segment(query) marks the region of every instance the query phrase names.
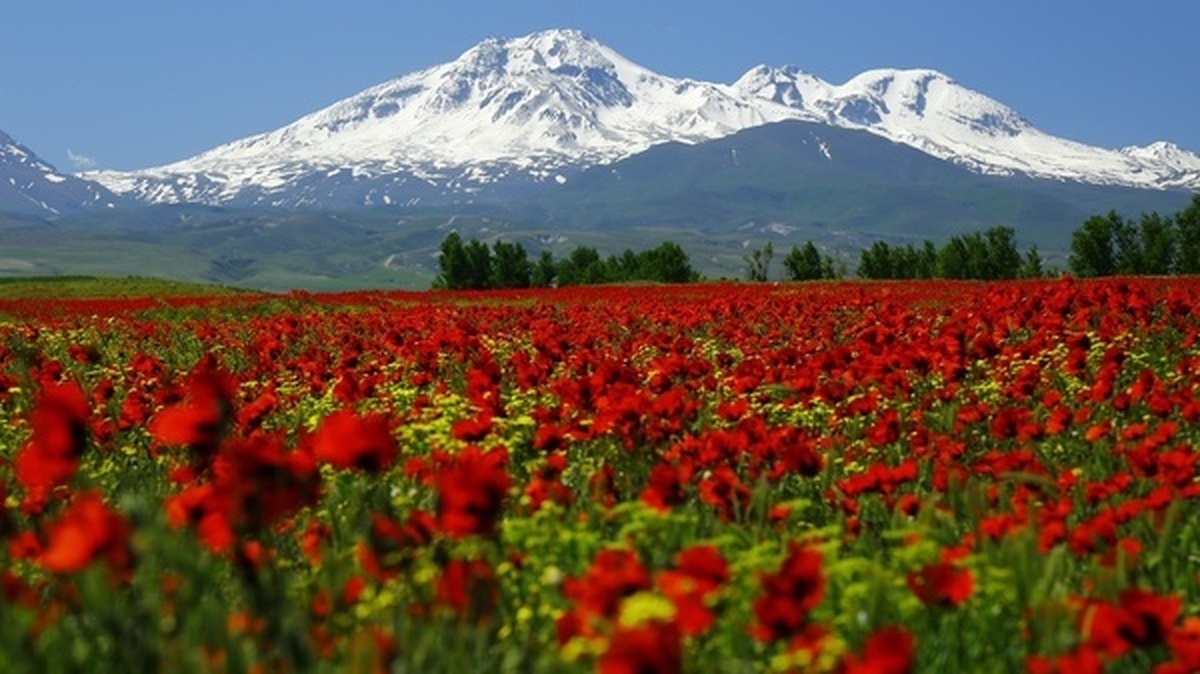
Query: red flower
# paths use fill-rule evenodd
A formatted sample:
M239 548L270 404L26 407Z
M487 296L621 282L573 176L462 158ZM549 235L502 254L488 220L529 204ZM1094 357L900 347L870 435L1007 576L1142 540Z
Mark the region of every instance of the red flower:
M886 627L872 634L867 640L861 658L853 654L846 655L843 665L843 674L908 674L912 671L915 657L914 648L914 639L911 633L899 627Z
M478 442L482 440L491 432L493 425L493 415L488 411L484 411L474 418L460 420L453 425L452 432L455 438L467 442Z
M563 594L574 602L574 607L560 618L557 625L557 634L560 644L565 644L579 634L594 634L593 623L597 620L611 620L617 617L622 599L650 587L650 576L634 552L626 550L606 549L598 553L588 571L580 578L567 578L563 584Z
M947 562L940 562L925 566L920 571L909 573L907 577L907 583L912 592L926 605L957 606L965 601L973 594L974 583L971 571Z
M1180 671L1200 671L1200 617L1193 616L1185 619L1181 625L1172 631L1166 639Z
M631 628L620 628L614 633L608 649L598 662L599 674L676 674L682 670L682 647L680 630L672 623L653 621Z
M411 561L413 551L430 543L433 539L435 524L432 516L424 511L418 510L412 512L404 524L397 523L379 513L373 515L368 542L358 548L359 560L368 576L381 580L390 580L400 573Z
M34 500L44 499L47 488L65 484L74 476L81 456L86 447L89 409L86 397L80 387L76 383L49 384L41 390L31 416L32 436L14 458L16 478L30 493Z
M501 508L510 485L510 478L507 472L507 451L497 448L486 453L475 447L468 447L454 459L452 465L442 468L434 478L439 497L437 518L439 529L455 538L460 538L474 534L490 536L501 513Z
M672 601L676 610L676 622L684 634L691 636L701 634L712 626L716 618L705 600L730 579L728 564L714 546L700 545L685 550L676 557L677 569L660 572L656 577L656 585L662 593Z
M214 358L205 358L198 363L188 377L183 394L184 401L161 410L150 422L149 429L158 444L174 446L186 446L192 455L194 467L205 472L210 466L213 457L219 449L222 433L229 418L232 407L232 401L237 392L237 383L230 375L220 370Z
M1173 595L1162 596L1136 587L1121 592L1118 603L1098 602L1089 610L1083 613L1084 629L1088 644L1111 657L1117 657L1133 649L1162 643L1170 633L1181 610L1182 601L1179 596Z
M369 472L383 472L390 468L395 459L398 450L386 417L380 415L358 416L347 409L325 417L311 441L313 450L318 460L342 469L357 469Z
M485 618L493 613L499 598L499 590L493 569L485 560L477 559L468 561L454 559L447 564L437 582L436 591L438 601L453 610L461 616L474 621Z
M66 574L75 573L82 570L98 559L103 559L114 573L123 574L128 572L132 564L132 554L129 547L130 530L124 519L108 508L97 494L89 492L80 495L66 512L49 527L48 542L39 559L40 564L50 572Z
M727 522L739 514L744 518L750 503L751 490L741 482L736 473L727 466L720 466L699 482L700 500L718 509L721 520Z
M761 641L770 642L788 638L801 632L807 622L809 613L818 606L823 598L825 580L822 574L822 558L819 552L792 542L789 546L789 554L776 574L762 574L763 594L755 600L754 611L758 622L754 629L754 636Z
M258 434L248 438L231 440L222 447L212 466L212 481L193 486L166 501L169 522L176 527L195 526L200 537L211 550L219 552L229 552L238 536L253 533L274 525L303 507L316 502L319 494L318 474L312 457L303 451L288 452L278 436Z
M599 552L582 579L568 579L564 584L564 593L588 613L609 618L616 616L622 599L650 587L649 574L632 550L607 549Z

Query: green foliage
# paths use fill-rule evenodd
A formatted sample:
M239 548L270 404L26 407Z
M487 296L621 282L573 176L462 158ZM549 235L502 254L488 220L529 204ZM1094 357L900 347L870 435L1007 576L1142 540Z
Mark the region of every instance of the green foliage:
M1160 216L1157 212L1143 215L1140 224L1140 255L1141 267L1139 273L1155 275L1168 275L1175 269L1176 247L1176 234L1172 227L1170 219Z
M462 289L515 288L562 286L645 281L664 283L687 283L697 281L700 276L691 266L689 257L680 245L669 241L649 250L637 252L627 249L619 256L602 257L594 247L577 246L563 260L556 262L550 250L542 250L536 262L531 263L521 243L495 242L490 250L487 245L473 239L465 244L457 233L450 233L442 243L439 258L440 273L434 284L435 288L455 290Z
M1009 227L993 227L981 233L977 232L966 235L953 237L941 251L936 275L940 278L994 280L1015 278L1021 270L1022 258L1015 244L1015 231Z
M538 260L533 266L531 278L531 285L534 287L548 287L553 286L557 278L557 268L553 259L552 253L548 250L543 249L540 253Z
M858 273L860 277L874 279L929 279L933 278L995 280L1016 278L1022 271L1022 257L1015 243L1015 230L1010 227L994 227L984 231L953 237L940 249L927 239L920 248L910 243L895 248L879 240L862 253ZM1040 257L1037 265L1040 273Z
M1143 213L1137 223L1111 211L1105 216L1091 216L1073 233L1070 262L1071 272L1082 277L1094 277L1114 275L1159 275L1200 273L1200 195L1196 195L1189 206L1171 217L1160 216L1157 212Z
M807 241L803 247L794 246L785 258L783 263L789 280L796 281L836 279L838 275L835 269L833 259L828 255L822 255L811 241Z
M1111 211L1105 216L1091 216L1073 233L1069 263L1073 273L1082 277L1093 277L1113 275L1116 271L1116 231L1125 226L1123 219L1115 211Z
M668 241L655 248L635 257L640 263L638 267L639 275L646 280L668 283L685 283L697 281L700 276L691 266L689 257L682 247L672 241Z
M557 269L558 285L562 286L577 285L586 285L602 283L605 277L604 262L595 248L584 246L578 246L569 253L566 259L559 264Z
M1174 221L1177 245L1177 272L1183 274L1200 274L1200 195L1196 195L1189 206L1176 214Z
M1018 278L1029 279L1043 278L1046 274L1041 256L1037 246L1033 244L1027 252L1018 274Z
M860 261L858 269L858 276L867 279L887 279L896 278L893 274L892 249L885 241L875 241L870 248L863 250L860 255Z
M457 232L452 232L442 242L438 259L440 273L433 284L435 288L452 290L464 288L468 272L468 262L461 237Z
M498 241L493 244L493 262L491 272L491 287L500 288L525 288L531 286L533 267L523 246L519 243L510 243L502 241Z

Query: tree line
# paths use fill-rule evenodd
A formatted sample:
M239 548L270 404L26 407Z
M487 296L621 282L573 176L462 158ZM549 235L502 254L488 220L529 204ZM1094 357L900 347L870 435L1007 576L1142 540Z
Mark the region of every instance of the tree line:
M652 249L602 257L595 248L580 245L558 260L547 249L531 260L521 243L497 241L490 246L475 239L464 242L458 233L450 233L442 243L438 257L440 272L433 287L453 290L468 289L548 287L633 282L686 283L700 280L685 250L669 240ZM1068 266L1075 276L1200 274L1200 195L1195 195L1189 206L1171 216L1144 214L1136 221L1113 212L1088 218L1073 232ZM878 240L860 253L856 276L865 279L953 279L998 280L1041 277L1048 274L1036 245L1021 253L1013 227L1000 226L952 237L940 247L930 240L917 244L893 245ZM784 279L791 281L843 279L846 268L808 241L803 246L793 246L783 259ZM750 251L743 257L746 281L770 281L775 253L772 243Z
M1020 278L1037 278L1045 273L1041 256L1035 245L1022 254L1016 245L1015 230L1010 227L994 227L981 232L977 232L951 237L940 249L931 241L925 240L922 245L891 246L884 241L877 241L861 252L857 276L868 279L955 279L998 280Z
M692 268L689 256L678 244L668 241L648 250L637 252L627 249L622 253L604 258L592 247L578 246L562 259L557 261L549 250L542 250L536 260L531 260L520 242L495 241L491 247L475 239L464 242L459 234L455 232L448 235L441 244L438 259L440 272L433 287L450 290L565 286L631 282L685 283L697 281L700 275Z
M1162 216L1157 213L1143 213L1137 222L1123 217L1114 211L1090 217L1073 233L1069 263L1072 273L1081 277L1094 277L1116 275L1147 275L1200 274L1200 195L1195 195L1189 206L1171 216Z

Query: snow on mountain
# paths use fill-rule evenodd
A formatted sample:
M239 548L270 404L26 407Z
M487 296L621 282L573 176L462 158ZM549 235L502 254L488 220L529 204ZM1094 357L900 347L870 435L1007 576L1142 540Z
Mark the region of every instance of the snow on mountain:
M864 72L841 85L832 85L798 69L757 66L734 84L734 90L817 116L831 125L868 131L982 173L1006 175L1023 174L1038 178L1151 188L1200 188L1200 157L1170 144L1157 143L1146 148L1128 148L1118 151L1089 146L1043 133L1003 103L964 87L938 71L881 69Z
M377 203L425 191L469 193L500 182L564 180L563 173L628 157L663 142L699 143L772 122L797 119L865 130L982 172L1134 186L1200 188L1200 157L1169 146L1112 151L1094 148L1041 133L1007 107L929 70L879 70L867 72L837 86L795 68L755 67L732 86L667 77L645 69L577 30L550 30L515 39L489 39L468 50L457 60L391 80L302 118L278 130L233 142L172 165L131 172L98 172L87 175L114 190L154 202L257 203L281 205L318 204L336 194Z
M111 206L117 198L108 190L98 184L58 172L55 168L4 132L0 130L0 211L40 216L54 216L88 208Z
M489 39L465 52L459 59L381 84L302 118L282 129L225 145L188 160L158 168L128 173L99 172L92 175L118 192L132 192L152 201L228 201L246 189L262 189L267 201L304 176L318 173L373 177L399 175L398 181L416 180L465 189L520 174L537 179L552 178L558 169L614 161L667 141L698 142L727 135L749 127L795 117L796 112L736 96L727 86L659 76L577 31L555 30L509 40Z

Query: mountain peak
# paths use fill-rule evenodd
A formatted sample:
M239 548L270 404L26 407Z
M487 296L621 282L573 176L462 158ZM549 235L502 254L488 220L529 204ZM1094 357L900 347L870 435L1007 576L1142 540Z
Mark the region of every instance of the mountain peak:
M572 29L546 30L516 38L489 37L466 51L451 65L470 70L497 71L516 73L543 70L553 72L563 69L575 69L611 67L612 61L602 44L581 31Z
M982 172L1148 187L1200 186L1200 178L1179 170L1176 161L1085 146L1041 133L1010 108L931 69L875 69L835 86L795 66L755 66L732 85L663 76L632 62L580 30L554 28L515 38L491 37L466 50L458 59L388 81L305 117L276 131L237 141L173 165L127 173L92 173L116 192L133 192L153 201L288 205L321 203L315 187L336 180L380 183L383 196L396 200L412 193L412 183L446 194L471 194L496 181L566 181L564 174L625 158L663 142L700 143L777 121L800 120L865 131Z

